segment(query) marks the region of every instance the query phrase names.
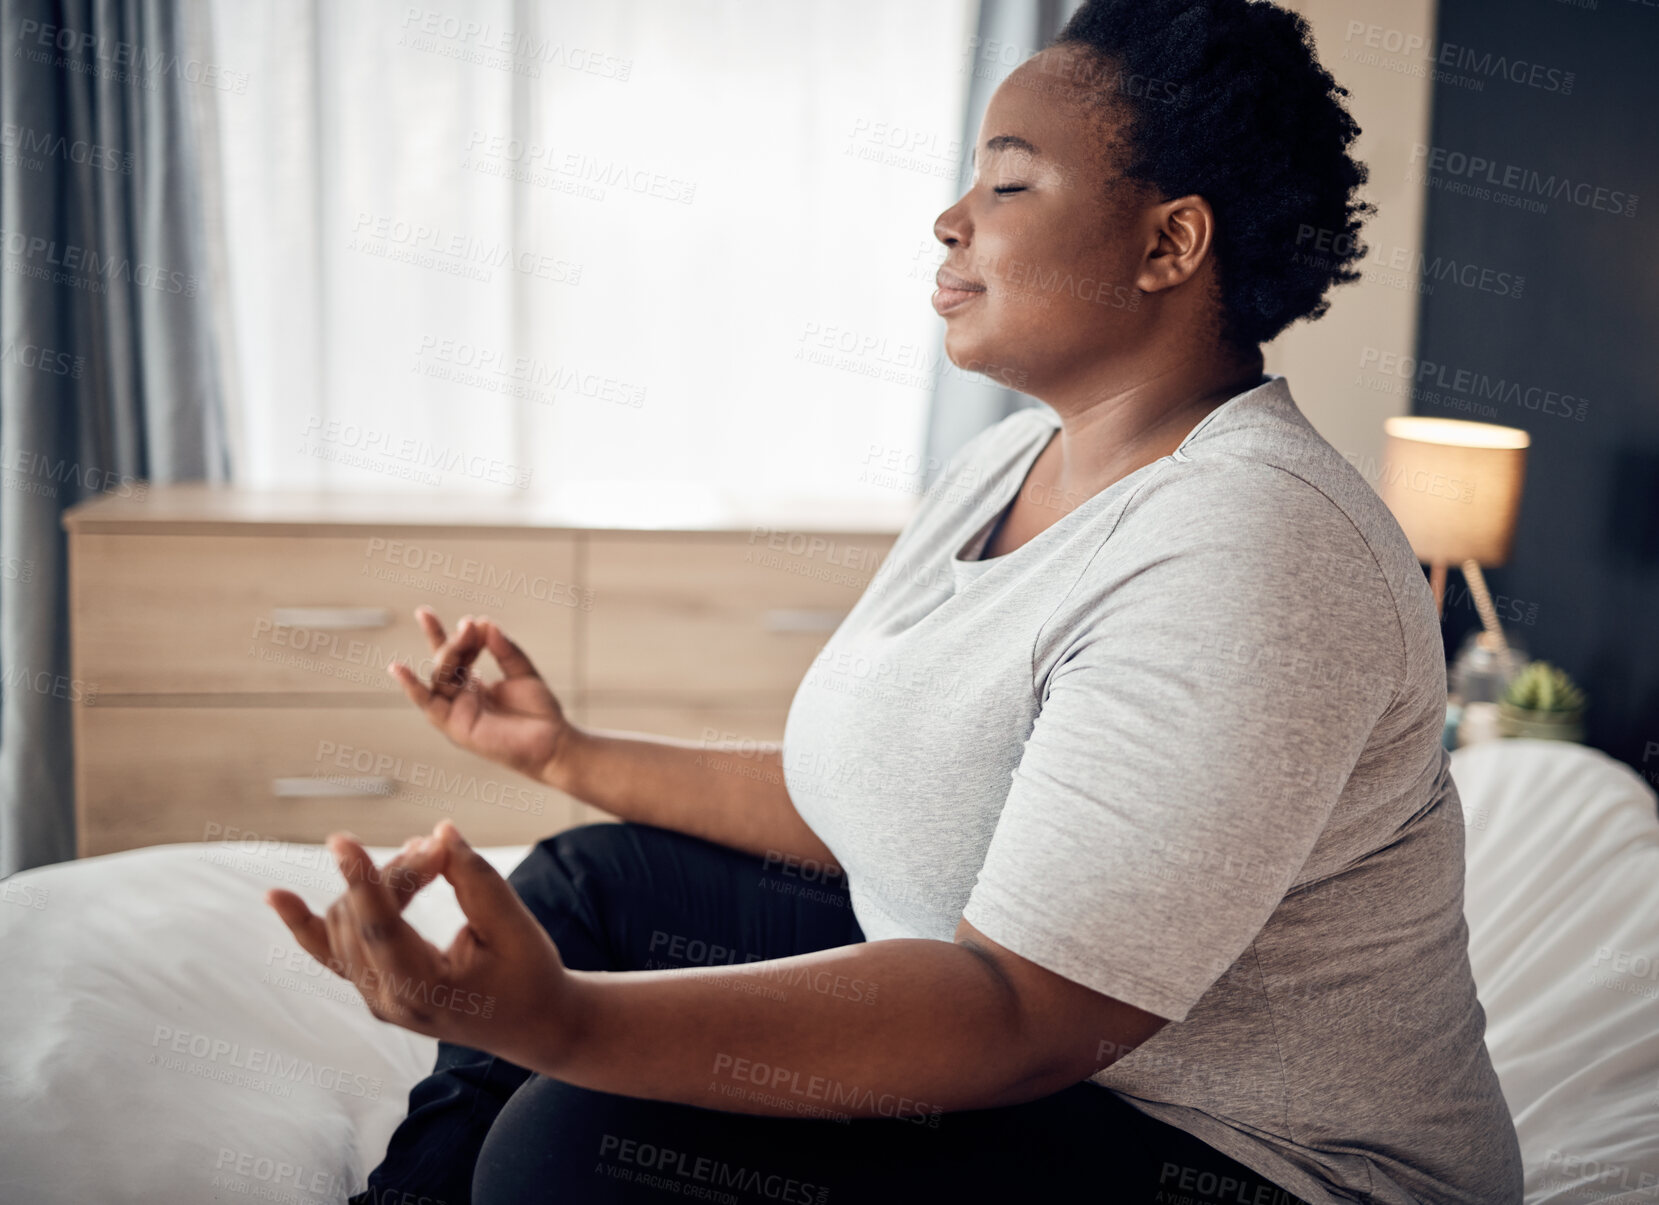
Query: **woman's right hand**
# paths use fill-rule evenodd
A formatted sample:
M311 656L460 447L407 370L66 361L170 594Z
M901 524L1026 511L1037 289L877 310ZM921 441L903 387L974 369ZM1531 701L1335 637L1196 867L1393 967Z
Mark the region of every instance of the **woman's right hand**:
M524 652L487 618L464 616L448 639L441 623L430 607L418 607L415 613L435 654L430 684L423 684L410 666L395 660L387 668L426 716L455 745L557 787L562 760L568 756L578 730L566 718L558 701ZM489 684L471 669L473 661L487 648L505 676Z

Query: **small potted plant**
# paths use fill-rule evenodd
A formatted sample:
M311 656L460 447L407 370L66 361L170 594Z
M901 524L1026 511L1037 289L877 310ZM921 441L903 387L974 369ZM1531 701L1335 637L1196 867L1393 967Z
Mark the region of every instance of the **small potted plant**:
M1542 661L1536 661L1527 665L1508 685L1499 703L1499 733L1505 737L1580 741L1583 735L1582 722L1585 696L1562 669Z

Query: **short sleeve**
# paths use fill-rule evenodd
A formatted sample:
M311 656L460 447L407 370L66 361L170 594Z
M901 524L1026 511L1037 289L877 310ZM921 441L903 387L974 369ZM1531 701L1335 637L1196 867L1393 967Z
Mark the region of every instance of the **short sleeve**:
M1018 955L1085 986L1177 1022L1252 942L1298 876L1376 725L1404 680L1404 648L1393 598L1363 539L1336 505L1301 480L1282 473L1244 489L1175 491L1124 522L1112 577L1084 574L1060 623L1065 629L987 854L963 914L971 925Z

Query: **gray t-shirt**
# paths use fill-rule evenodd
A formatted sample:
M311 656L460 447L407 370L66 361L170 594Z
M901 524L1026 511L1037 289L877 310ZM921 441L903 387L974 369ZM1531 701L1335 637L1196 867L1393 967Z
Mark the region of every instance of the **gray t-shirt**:
M1130 473L1006 556L977 560L987 534L1060 424L1047 407L1020 411L975 437L949 464L857 603L803 679L783 739L786 784L801 815L846 868L856 917L868 938L951 938L961 918L1025 959L1173 1022L1092 1079L1311 1201L1520 1202L1523 1192L1518 1140L1489 1057L1466 948L1462 809L1441 741L1447 682L1436 610L1421 567L1395 519L1361 475L1306 420L1278 375L1206 414L1172 454Z

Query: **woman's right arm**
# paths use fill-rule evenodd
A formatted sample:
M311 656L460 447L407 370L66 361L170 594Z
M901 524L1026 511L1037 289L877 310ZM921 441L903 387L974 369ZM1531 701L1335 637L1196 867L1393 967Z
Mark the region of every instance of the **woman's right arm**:
M452 743L536 779L621 819L674 830L764 857L810 859L834 867L833 855L795 811L783 778L781 749L774 746L739 750L637 733L584 729L571 721L524 652L488 619L463 618L450 638L429 607L415 611L435 653L430 685L422 683L410 667L397 662L388 667L412 700ZM470 667L486 648L501 667L504 678L487 684Z

